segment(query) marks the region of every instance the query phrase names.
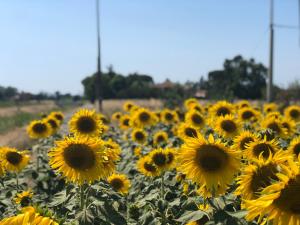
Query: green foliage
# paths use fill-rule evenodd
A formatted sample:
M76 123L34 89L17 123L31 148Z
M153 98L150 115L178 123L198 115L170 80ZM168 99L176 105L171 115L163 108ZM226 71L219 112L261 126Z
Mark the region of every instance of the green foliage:
M3 133L8 131L16 127L21 127L23 126L33 119L38 118L38 115L25 112L19 112L12 116L0 116L0 133Z
M207 86L208 92L209 97L215 99L230 99L234 98L245 99L259 99L263 97L263 92L266 86L267 68L260 63L256 63L254 59L246 60L241 56L237 56L232 59L226 59L222 70L213 71L208 74Z

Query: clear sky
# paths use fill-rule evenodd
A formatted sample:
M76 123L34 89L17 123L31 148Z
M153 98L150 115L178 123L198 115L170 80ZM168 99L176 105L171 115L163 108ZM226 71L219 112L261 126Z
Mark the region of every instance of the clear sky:
M209 71L222 68L223 60L241 54L247 58L253 57L258 61L268 64L268 46L269 0L101 0L101 24L102 58L103 70L111 63L117 72L127 74L133 72L139 72L153 76L157 83L169 78L174 81L183 82L187 80L198 81L201 75L206 76ZM0 0L0 84L5 86L12 85L22 90L34 92L44 91L53 92L57 90L77 94L83 91L81 80L96 71L96 43L95 0ZM300 60L299 31L277 28L275 35L275 68L274 80L276 84L283 86L300 77ZM275 0L275 23L293 25L298 25L298 9L297 0Z

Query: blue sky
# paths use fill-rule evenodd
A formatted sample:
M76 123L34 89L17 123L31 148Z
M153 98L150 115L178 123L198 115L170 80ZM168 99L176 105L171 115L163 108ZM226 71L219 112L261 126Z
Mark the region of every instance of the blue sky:
M268 44L269 0L101 0L101 21L102 63L104 71L109 64L113 65L116 71L126 74L133 72L139 72L153 76L157 83L169 78L174 81L183 82L187 80L198 81L201 75L206 76L209 71L222 68L223 60L241 54L247 58L253 57L258 61L268 64ZM95 0L0 0L0 85L12 85L22 90L36 92L42 91L53 92L57 90L77 94L82 92L81 80L96 71L96 47ZM298 30L276 29L275 46L275 68L274 80L276 84L283 86L300 77L300 58L299 35ZM275 0L275 22L281 24L298 25L298 9L297 0Z

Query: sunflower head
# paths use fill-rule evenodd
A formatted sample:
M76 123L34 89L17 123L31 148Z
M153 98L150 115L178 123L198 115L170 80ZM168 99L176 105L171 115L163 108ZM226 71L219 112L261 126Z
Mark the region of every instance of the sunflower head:
M278 110L278 105L274 103L268 103L263 105L263 110L265 114L267 114L271 112L273 112Z
M251 107L251 106L250 102L246 100L241 100L243 101L238 101L240 102L236 103L237 108L239 109Z
M167 124L171 124L175 123L179 121L178 115L177 115L176 111L175 111L168 109L164 109L161 114L161 119L163 123Z
M131 136L133 141L138 142L136 143L144 144L147 140L147 135L145 131L143 129L135 128L132 132Z
M140 108L134 112L132 116L132 120L131 121L133 126L135 127L139 127L143 128L144 127L153 125L156 121L156 117L153 112L145 108Z
M196 110L192 110L188 112L187 112L185 116L185 122L186 122L193 125L195 127L200 128L204 126L205 124L205 120L203 115L197 111Z
M218 117L215 123L215 130L222 136L226 138L231 138L235 136L239 133L240 127L240 123L231 115L227 115Z
M284 115L288 118L296 122L299 122L300 120L300 106L296 105L292 105L288 107L284 110Z
M238 171L240 163L240 153L238 150L234 150L227 147L219 140L215 141L211 134L208 140L201 136L197 138L192 138L188 139L182 147L178 155L179 170L184 173L187 177L195 182L200 185L206 185L207 189L211 191L216 190L221 187L221 188L225 187L233 181L234 174Z
M194 98L189 98L184 101L184 105L186 109L186 110L190 110L193 105L198 105L198 100Z
M299 167L291 159L288 162L289 165L279 173L277 173L277 177L279 181L272 184L262 190L261 193L262 194L258 199L247 201L245 203L245 208L247 209L248 213L246 217L247 221L252 221L256 218L258 218L258 224L264 219L266 220L264 222L268 221L272 221L273 224L290 224L295 225L300 223L300 207L299 209L300 201L300 197L299 193L300 185L300 180Z
M200 131L199 133L198 129L187 123L181 123L178 128L177 133L179 137L183 140L190 138L196 138L200 135Z
M119 121L119 125L121 129L125 130L129 128L130 128L131 121L131 117L128 115L123 115L120 119Z
M175 162L174 161L175 155L171 153L169 156L169 151L167 151L161 148L160 148L152 150L149 154L149 156L153 164L160 170L164 170L169 168L171 163ZM170 156L172 157L169 157Z
M287 152L291 155L292 155L296 158L298 158L300 155L299 156L300 150L300 137L297 137L295 138L291 141L287 150Z
M168 136L167 132L163 131L159 131L155 133L153 138L153 142L154 146L160 146L166 144L168 140Z
M213 117L225 116L226 115L233 114L234 112L234 106L232 104L225 101L219 101L210 108L210 115Z
M15 172L20 172L24 167L28 165L30 157L26 153L25 151L21 152L14 148L5 147L1 147L0 150L0 157L2 166L4 171Z
M78 184L89 183L102 178L106 178L108 176L114 171L115 167L113 160L111 160L110 156L102 141L98 139L94 138L78 136L72 137L66 137L64 140L55 142L55 147L48 152L49 158L49 163L52 168L63 175L67 180Z
M52 129L50 125L47 121L43 120L33 120L27 127L27 132L30 138L35 139L41 138L45 138L51 135L52 133Z
M129 112L131 111L132 107L136 106L135 105L132 101L126 101L123 105L123 107L124 111Z
M27 191L24 191L20 193L16 194L16 196L14 200L16 204L18 204L22 207L26 207L30 205L31 205L33 194L31 190Z
M56 112L51 112L49 116L52 116L56 118L56 120L58 120L61 124L63 122L64 118L64 114L63 113L59 111L54 111Z
M51 126L52 134L57 133L55 132L59 129L60 125L60 121L56 119L57 118L53 116L49 116L44 120Z
M247 159L251 160L259 158L260 156L266 159L270 157L270 155L274 155L278 150L279 152L279 146L277 141L275 140L268 141L266 138L262 140L260 139L259 139L246 145L246 149L244 152Z
M137 163L137 167L140 172L146 176L155 177L160 175L160 171L156 166L151 160L151 159L148 155L143 157L141 157L138 161Z
M262 121L261 125L263 128L271 130L275 134L281 137L286 137L287 133L287 132L286 128L283 127L282 122L282 121L273 117L273 118L266 119Z
M125 174L113 174L107 178L107 180L111 187L116 191L124 195L125 194L127 194L130 187L130 182L128 178L127 178Z
M253 122L258 120L260 116L260 115L259 111L256 110L252 108L248 107L243 107L245 108L241 108L238 112L238 116L241 121L246 122Z
M235 137L234 142L233 148L236 148L242 151L243 151L248 147L246 146L252 142L253 142L257 141L258 137L249 131L244 131L239 134L239 135Z
M296 122L293 120L287 118L283 118L281 121L283 128L285 128L286 134L287 132L287 137L289 137L293 136L296 132L297 127L296 126Z
M122 115L122 113L120 112L116 112L112 114L111 119L114 121L119 121L121 119Z
M108 159L107 161L111 161L115 162L120 160L121 149L120 145L110 139L106 141L102 141L102 143L105 149Z
M72 117L69 122L70 131L75 134L79 136L83 136L88 137L88 136L93 137L97 137L102 134L103 129L103 125L100 118L99 114L96 113L95 110L81 109L75 113Z

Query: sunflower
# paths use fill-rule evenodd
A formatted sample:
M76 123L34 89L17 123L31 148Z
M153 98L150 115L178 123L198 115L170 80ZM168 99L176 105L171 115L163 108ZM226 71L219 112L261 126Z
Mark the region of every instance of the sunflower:
M67 137L63 140L55 142L55 147L50 150L49 154L49 163L52 168L63 175L67 180L81 185L86 182L89 183L102 178L105 178L111 174L114 170L115 166L113 161L108 157L111 156L107 153L107 149L101 141L95 138L87 137L80 137L77 136L73 137Z
M30 138L35 139L41 138L45 138L51 135L52 131L51 126L44 120L33 120L27 127L27 132Z
M245 108L241 108L238 112L238 117L241 121L246 122L253 122L258 120L260 116L260 112L252 108L248 107L243 107Z
M131 121L133 126L136 127L141 127L141 128L152 125L156 122L156 117L153 112L145 108L140 108L134 112L132 116L132 120Z
M220 101L210 107L209 112L210 110L210 115L213 117L226 116L224 115L234 114L234 106L232 104L225 101Z
M237 102L236 105L238 109L246 108L251 107L250 103L248 102L250 101L244 100Z
M213 136L210 134L208 140L204 139L204 137L200 136L197 138L190 138L186 140L181 149L178 155L179 170L186 175L188 179L190 179L200 185L206 185L207 189L212 192L220 187L222 188L225 187L232 182L235 174L239 170L240 162L240 151L231 149L227 147L219 140L215 140Z
M285 129L287 133L286 135L287 137L291 137L296 133L296 129L297 129L295 121L287 118L283 118L281 121L282 125Z
M291 141L287 150L287 152L291 155L292 155L296 158L300 157L299 156L300 150L300 137L297 137L295 138Z
M257 136L249 131L244 131L234 138L233 150L234 149L238 149L242 151L244 151L249 143L257 141Z
M141 157L142 153L142 148L140 147L134 147L133 152L136 157Z
M196 111L200 113L204 113L205 111L202 106L198 103L199 104L192 104L189 111L192 110Z
M29 191L24 191L21 193L17 193L15 199L14 198L15 203L21 206L21 207L25 207L30 205L32 200L33 194L31 190L27 190Z
M110 139L106 141L102 141L102 143L104 147L107 154L108 160L108 162L112 161L115 162L120 160L121 148L118 144Z
M123 105L123 107L124 111L129 112L134 105L135 107L135 104L131 101L126 101Z
M283 138L287 136L287 129L282 125L282 121L273 117L274 118L270 118L263 120L261 124L262 128L269 129L277 135Z
M127 194L130 187L130 182L128 178L127 178L125 174L113 174L107 178L107 180L111 187L116 191L124 195Z
M161 119L164 124L172 124L178 122L179 120L177 113L175 111L168 109L164 109L161 113Z
M295 121L295 122L299 122L300 120L300 106L296 105L292 105L288 107L284 110L284 115L288 118Z
M63 113L59 111L54 111L56 112L51 112L49 116L52 116L56 118L56 121L57 119L60 123L61 124L63 122L64 118L64 114Z
M124 130L130 128L130 123L131 117L128 115L124 115L120 118L119 123L120 128Z
M277 119L281 120L283 118L280 112L276 111L275 111L268 113L265 117L265 119L271 119L269 118L273 119Z
M1 161L0 164L0 177L5 175L5 171L3 166ZM1 152L1 148L0 151ZM0 153L0 154L1 154L2 153Z
M119 121L121 119L122 115L122 113L120 112L116 112L112 114L111 119L115 121Z
M97 114L95 110L81 109L75 113L72 117L69 122L70 131L75 134L81 136L93 136L98 137L103 131L103 125L100 118L99 114Z
M20 172L26 165L27 167L30 158L29 155L28 156L24 150L24 152L18 151L14 148L5 147L1 147L0 150L0 160L4 171L16 172Z
M56 119L57 118L53 116L49 116L44 120L51 126L52 134L56 133L59 128L60 124L60 121Z
M191 106L196 104L197 105L198 104L198 100L194 98L189 98L184 101L184 105L187 111L188 110L189 110Z
M200 133L196 128L189 124L185 123L181 123L178 127L177 132L179 137L183 140L187 139L188 138L192 138L200 136Z
M216 132L221 136L225 137L226 138L232 138L236 136L239 133L240 129L240 123L232 116L234 115L227 115L223 116L219 116L216 120L214 125L215 127Z
M44 216L40 215L34 207L29 206L23 208L21 213L15 216L3 219L0 223L2 225L27 225L58 225L60 224L50 217L49 218L49 213L45 213L46 215Z
M193 124L191 125L198 128L202 128L205 124L205 120L203 115L197 111L196 110L192 110L188 112L187 112L185 116L185 122L190 123L188 124Z
M253 163L250 164L243 168L242 174L237 179L238 188L236 189L235 194L242 195L243 200L250 200L258 198L260 195L260 191L270 185L275 181L278 181L276 174L281 171L281 166L291 158L283 151L279 151L273 155L269 155L268 159L264 159L261 155L258 159L253 160Z
M139 128L136 128L132 131L131 136L133 141L138 143L140 144L144 144L147 140L147 134L144 130Z
M203 214L203 215L200 220L199 218L198 220L186 223L185 225L204 225L209 221L209 217L207 215ZM202 209L201 211L203 211Z
M173 164L174 166L175 158L175 151L172 149L165 150L161 148L160 148L152 150L149 154L149 158L150 158L152 163L161 171L163 171L172 168Z
M160 175L160 170L154 165L149 156L144 156L139 159L137 163L137 167L140 172L146 176L155 177Z
M289 166L284 169L279 173L277 175L279 181L274 183L262 190L261 195L258 199L253 200L245 201L245 207L249 213L245 216L248 221L252 221L258 217L258 223L261 223L261 220L270 221L275 225L284 225L282 224L295 225L300 224L300 211L299 207L300 203L300 197L299 193L300 187L300 179L299 166L295 164L292 160L289 160Z
M278 150L279 152L279 145L277 141L273 139L273 140L268 141L265 136L265 138L264 139L260 139L250 143L246 144L246 150L244 151L244 155L247 159L251 160L259 158L260 155L262 155L262 157L266 159L270 157L268 156L275 154Z
M155 133L153 139L153 145L155 146L159 146L163 144L166 144L168 140L168 136L167 132L163 131L159 131Z
M263 105L263 110L265 114L267 114L271 112L273 112L278 110L278 105L274 103L268 103Z
M101 119L102 124L107 125L110 123L110 122L107 116L103 114L99 113L100 121Z

